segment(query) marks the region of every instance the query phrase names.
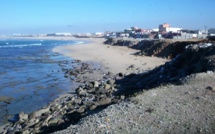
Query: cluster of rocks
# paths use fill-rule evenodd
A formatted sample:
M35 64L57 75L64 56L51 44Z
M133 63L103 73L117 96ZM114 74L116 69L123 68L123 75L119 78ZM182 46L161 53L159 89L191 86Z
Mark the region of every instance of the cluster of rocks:
M67 127L72 124L76 124L81 118L99 111L104 108L111 104L119 102L126 98L123 96L116 96L113 94L117 91L115 83L115 78L122 78L123 74L119 74L116 76L109 72L103 75L103 79L96 81L91 81L87 80L78 86L75 92L64 95L48 105L48 106L41 109L33 112L29 114L23 113L19 113L9 120L12 123L8 123L4 128L4 132L1 134L6 134L21 133L26 134L33 133L31 134L38 133L48 133L53 132L57 130L65 129ZM90 68L88 64L82 63L80 61L80 66L73 69L68 69L64 68L65 73L65 77L71 78L75 76L79 77L86 72L95 70Z
M84 85L79 86L76 90L76 94L70 94L49 105L48 107L39 110L28 114L21 113L16 115L10 120L12 123L6 125L4 133L15 133L17 132L25 134L32 133L51 132L68 127L68 124L74 124L81 118L85 116L93 113L99 109L101 109L113 103L116 103L125 98L122 96L117 98L112 95L116 90L114 87L114 80L108 80L105 82L100 82L94 81Z
M163 65L156 68L148 72L147 72L140 74L131 74L127 76L123 79L115 82L121 85L121 90L117 91L121 94L125 94L129 95L143 89L148 89L167 84L181 84L183 80L184 79L188 76L192 74L204 72L213 73L215 70L215 44L209 43L201 43L199 44L189 45L184 48L184 51L169 62L167 62Z

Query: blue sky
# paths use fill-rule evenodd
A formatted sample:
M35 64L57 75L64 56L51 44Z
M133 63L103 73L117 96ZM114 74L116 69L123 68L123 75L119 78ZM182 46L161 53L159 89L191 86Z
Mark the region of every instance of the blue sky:
M215 0L0 0L0 34L9 34L16 33L31 34L40 33L63 32L70 32L74 33L108 31L121 31L132 26L137 26L143 28L156 28L160 24L166 22L170 24L174 27L179 27L193 29L204 29L204 27L211 28L215 28L215 17L214 12Z

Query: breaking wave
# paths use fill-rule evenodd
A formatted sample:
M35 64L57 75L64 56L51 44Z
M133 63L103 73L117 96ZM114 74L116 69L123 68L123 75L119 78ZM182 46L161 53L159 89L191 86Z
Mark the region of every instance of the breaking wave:
M75 41L74 45L75 44L84 44L86 42L80 41Z
M33 46L41 46L42 44L43 43L38 43L26 44L22 44L12 45L11 43L11 45L8 43L4 44L6 45L0 45L0 48L10 48L14 47L19 48Z

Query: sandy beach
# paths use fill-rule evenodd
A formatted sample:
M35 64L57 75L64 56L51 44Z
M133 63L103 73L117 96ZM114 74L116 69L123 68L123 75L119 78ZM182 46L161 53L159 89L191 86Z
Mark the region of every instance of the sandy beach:
M144 57L137 56L133 55L139 50L130 49L126 47L114 46L105 45L102 43L106 40L102 38L91 38L87 39L80 39L83 40L87 40L92 41L88 44L82 44L67 46L59 46L54 48L53 51L56 52L60 53L66 56L83 61L91 61L101 63L102 65L106 70L111 72L115 74L120 72L125 73L127 72L128 67L132 65L141 72L145 70L149 70L166 62L167 60L161 58L144 56Z

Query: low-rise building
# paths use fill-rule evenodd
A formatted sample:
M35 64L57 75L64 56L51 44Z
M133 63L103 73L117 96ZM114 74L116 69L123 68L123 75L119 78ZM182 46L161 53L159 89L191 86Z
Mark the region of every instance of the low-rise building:
M47 36L72 36L72 34L70 33L49 33L51 34L47 34Z
M215 28L212 28L208 30L208 35L211 36L215 36Z
M171 26L167 23L165 23L160 25L159 26L159 32L165 32L163 31L167 32L180 33L180 31L183 29L181 28L169 27Z

